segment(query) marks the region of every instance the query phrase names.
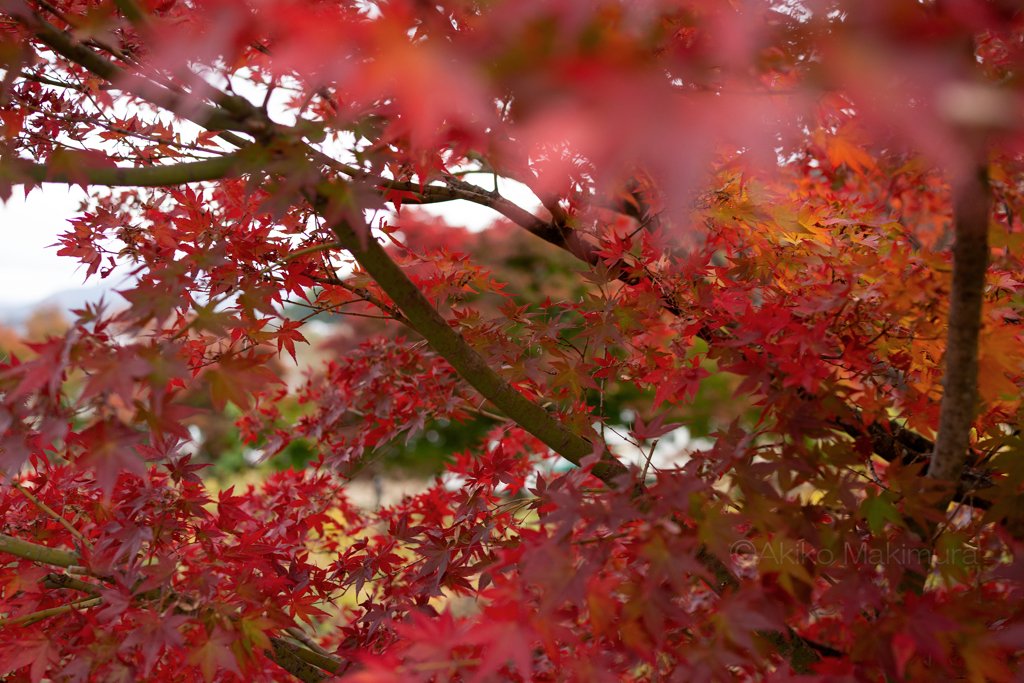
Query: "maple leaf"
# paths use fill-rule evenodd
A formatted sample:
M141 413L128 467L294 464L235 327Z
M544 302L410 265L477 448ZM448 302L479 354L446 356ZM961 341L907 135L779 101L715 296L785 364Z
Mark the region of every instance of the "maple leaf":
M575 397L579 397L585 389L600 389L599 385L591 378L588 365L560 359L552 361L551 366L556 372L551 385L553 389L562 386L568 387Z
M150 672L158 662L159 655L164 650L178 648L184 646L184 639L180 632L181 627L190 621L186 615L176 615L169 612L162 614L146 611L134 616L136 625L122 642L122 649L134 648L138 647L142 650L143 674L148 676Z
M875 167L874 160L857 142L857 135L851 127L847 125L835 135L827 137L827 152L829 161L836 167L844 163L857 173L862 174Z
M122 469L142 478L146 477L147 471L134 446L143 440L143 434L132 429L117 419L98 421L74 436L73 443L81 450L81 454L75 462L76 466L83 469L88 468L95 472L96 480L105 495L109 497Z
M225 630L217 626L213 630L209 637L200 643L192 646L186 659L189 664L199 666L201 672L206 683L211 683L214 679L219 668L224 668L238 676L243 677L231 645L239 639L239 635Z
M218 359L216 367L207 371L205 376L210 385L214 407L222 411L227 401L231 401L241 408L246 410L251 404L253 395L261 390L268 383L281 383L281 380L265 365L271 356L267 354L252 354L246 355L228 354Z
M328 614L314 605L322 600L314 595L307 594L302 596L291 599L288 604L289 615L297 617L315 627L311 617L326 617Z
M3 647L6 652L6 657L0 657L0 674L6 675L26 666L30 666L29 676L32 683L40 683L49 669L59 663L59 651L55 644L44 634L33 633Z
M700 386L700 379L710 376L710 372L701 367L698 358L693 358L688 365L677 369L661 368L647 374L641 379L642 382L656 385L654 404L655 410L664 400L680 403L692 400Z
M82 394L83 399L104 391L110 391L121 398L125 404L131 404L133 397L136 380L150 374L152 368L144 359L138 356L136 348L123 346L115 349L111 356L92 356L82 365L89 373L89 380Z
M680 423L671 423L667 425L663 424L665 419L669 414L666 412L654 417L649 423L645 424L640 416L636 417L633 428L628 433L639 443L662 436L684 425Z

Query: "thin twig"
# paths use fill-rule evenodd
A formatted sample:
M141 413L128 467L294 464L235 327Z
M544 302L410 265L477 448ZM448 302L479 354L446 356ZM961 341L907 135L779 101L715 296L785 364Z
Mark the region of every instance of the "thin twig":
M23 71L19 75L24 79L36 82L41 84L73 90L80 92L85 92L85 88L77 84L67 83L29 72Z
M335 242L317 245L301 249L290 253L281 260L285 263L305 255L322 251L337 250L342 249L341 245Z
M80 532L76 529L65 519L23 487L19 482L13 480L12 485L26 497L32 503L46 514L58 522L81 543L87 548L91 550L92 546Z
M646 481L646 478L653 454L654 451L660 439L655 439L653 442L646 460L640 481L642 482Z
M19 617L4 619L0 619L0 627L4 627L12 625L24 623L26 626L50 617L65 613L78 609L86 608L98 605L102 603L104 599L97 597L85 598L60 606L43 610Z

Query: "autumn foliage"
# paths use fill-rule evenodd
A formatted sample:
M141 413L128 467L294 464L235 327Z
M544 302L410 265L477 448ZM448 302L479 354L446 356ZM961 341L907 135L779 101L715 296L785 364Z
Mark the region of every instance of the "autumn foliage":
M1024 22L1015 3L996 0L805 2L518 0L3 0L0 4L0 195L51 182L84 185L91 196L58 245L92 278L131 273L118 298L81 309L67 330L17 347L0 366L0 673L6 681L405 681L690 681L813 678L820 681L1019 680L1024 669L1024 444L1022 440L1024 195L1021 124ZM424 493L372 512L349 503L345 483L434 424L462 424L487 436L448 454L447 474ZM274 474L257 486L210 490L187 447L197 411L237 411L239 435L268 458L302 441L315 455L311 467ZM715 382L730 387L731 419L672 469L624 457L626 441L650 455L657 440L698 417L692 401ZM305 320L326 314L350 321L356 333L297 383L284 374L306 339ZM501 279L490 244L521 240L575 269ZM417 206L459 201L493 209L496 223L479 239L429 218ZM528 186L538 205L517 205L500 193L499 179ZM634 415L618 410L629 391Z

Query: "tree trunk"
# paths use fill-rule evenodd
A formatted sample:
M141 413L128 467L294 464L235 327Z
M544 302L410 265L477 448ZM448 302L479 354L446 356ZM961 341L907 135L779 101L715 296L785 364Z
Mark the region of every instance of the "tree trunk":
M988 255L989 193L985 155L981 156L973 170L956 180L954 186L954 207L955 241L953 248L953 271L950 300L940 421L933 454L927 473L930 478L956 483L960 481L967 460L970 432L976 411L978 375L978 347Z

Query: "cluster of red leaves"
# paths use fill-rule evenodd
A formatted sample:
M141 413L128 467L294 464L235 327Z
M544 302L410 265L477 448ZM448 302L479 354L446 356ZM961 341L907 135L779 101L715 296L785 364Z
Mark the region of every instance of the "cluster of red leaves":
M87 184L96 176L132 188L95 193L60 243L91 275L130 270L123 308L87 307L68 331L0 364L0 554L0 673L8 680L271 681L286 670L308 682L333 673L355 680L537 681L786 679L795 671L830 680L1014 680L1024 651L1024 469L1021 465L1024 169L1004 104L1021 71L1021 20L999 2L864 2L849 6L715 2L309 2L8 1L0 5L2 189L47 178ZM595 456L566 476L535 475L553 452L510 420L449 465L452 480L373 513L349 505L337 464L350 474L435 421L503 417L419 335L405 301L347 260L337 225L350 223L362 240L389 241L391 258L433 308L506 383L600 449L619 418L604 411L604 396L631 384L653 412L635 419L627 438L646 450L680 418L711 372L738 376L737 399L757 405L760 421L722 426L709 449L692 453L680 468L598 481ZM966 131L1006 133L988 156L992 255L984 298L979 415L956 508L938 509L945 485L922 477L938 422L951 264L949 185L964 169ZM486 206L583 260L580 295L527 299L505 289L463 244L407 210L373 233L364 220L383 200L395 206L462 199ZM244 439L270 453L303 436L321 457L308 471L282 473L244 491L210 491L184 449L199 392L219 411L234 403ZM307 318L329 313L388 323L319 366L294 390L283 379ZM547 210L544 219L465 179L464 170L529 184ZM234 145L233 177L139 176L184 161L217 162ZM961 95L970 70L993 86ZM97 174L126 163L122 177Z

